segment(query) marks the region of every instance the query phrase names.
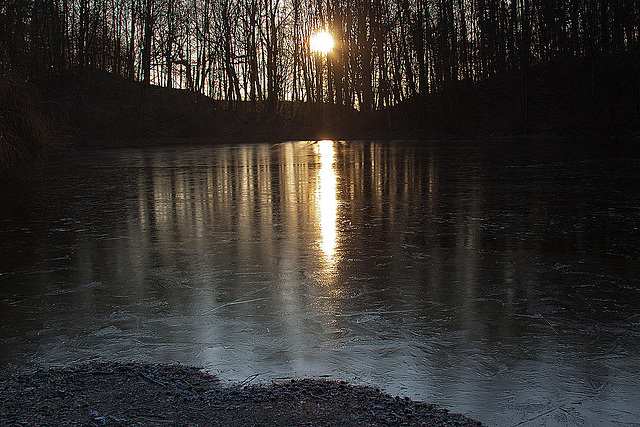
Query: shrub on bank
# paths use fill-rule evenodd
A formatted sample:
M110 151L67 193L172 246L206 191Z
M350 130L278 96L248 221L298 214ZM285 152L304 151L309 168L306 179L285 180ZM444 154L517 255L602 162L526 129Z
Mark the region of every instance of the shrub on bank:
M37 90L33 86L19 83L9 77L0 77L0 177L20 166L41 160L54 140L53 120L44 110Z

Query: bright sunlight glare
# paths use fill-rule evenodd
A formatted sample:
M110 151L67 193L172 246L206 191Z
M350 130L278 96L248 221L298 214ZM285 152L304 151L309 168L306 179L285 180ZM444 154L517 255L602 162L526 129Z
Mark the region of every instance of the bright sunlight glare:
M320 222L321 234L321 247L328 261L332 263L337 243L337 229L336 225L338 204L336 192L337 180L337 176L334 169L335 155L335 151L334 142L330 140L322 140L317 143L316 150L321 166L318 178L317 203Z
M310 47L312 51L322 53L327 53L331 51L334 46L334 42L333 38L329 32L325 31L319 31L310 38Z

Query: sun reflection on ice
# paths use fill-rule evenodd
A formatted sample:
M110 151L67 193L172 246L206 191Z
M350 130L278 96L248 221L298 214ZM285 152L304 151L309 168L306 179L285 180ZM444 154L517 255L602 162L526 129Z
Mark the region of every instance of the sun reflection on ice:
M336 228L338 202L336 193L337 189L337 178L334 167L335 157L335 151L334 142L330 140L322 140L317 143L315 147L316 152L319 156L319 161L321 166L318 177L318 186L316 192L317 207L320 220L321 242L321 248L328 262L333 264L335 255L337 242L337 226Z

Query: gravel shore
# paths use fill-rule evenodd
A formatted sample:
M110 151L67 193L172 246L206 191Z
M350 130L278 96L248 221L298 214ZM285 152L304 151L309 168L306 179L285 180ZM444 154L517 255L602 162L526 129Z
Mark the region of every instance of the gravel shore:
M196 368L177 365L130 363L104 363L100 362L45 370L6 372L0 373L0 425L97 425L120 426L143 425L227 426L231 425L254 426L383 426L388 425L431 426L479 426L479 422L428 404L391 396L374 388L351 385L345 382L307 379L276 383L254 385L238 384L228 385Z

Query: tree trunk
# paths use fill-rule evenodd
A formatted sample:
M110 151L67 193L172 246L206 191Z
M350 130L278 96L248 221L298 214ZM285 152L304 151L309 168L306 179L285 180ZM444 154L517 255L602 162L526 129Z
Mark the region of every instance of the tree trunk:
M142 64L143 83L147 85L150 84L151 78L151 53L153 30L152 3L153 0L145 0L144 28L143 41Z

